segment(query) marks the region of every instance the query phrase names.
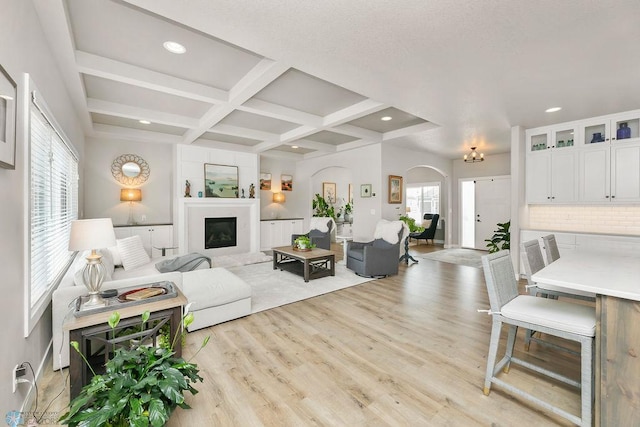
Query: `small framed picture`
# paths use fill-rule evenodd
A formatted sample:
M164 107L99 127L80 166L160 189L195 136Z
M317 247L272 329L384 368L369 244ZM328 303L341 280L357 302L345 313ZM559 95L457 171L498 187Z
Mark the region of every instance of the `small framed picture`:
M360 197L364 198L371 197L372 193L372 185L370 184L362 184L360 190Z
M292 175L281 174L281 191L292 191Z
M271 173L260 173L260 190L270 190L271 188Z
M334 183L327 182L323 182L323 197L329 204L333 204L337 201L336 194L336 184Z
M348 186L348 198L347 202L349 203L353 203L353 186L354 185L350 184Z
M393 204L398 204L402 203L403 182L403 178L401 176L389 175L389 190L388 203Z

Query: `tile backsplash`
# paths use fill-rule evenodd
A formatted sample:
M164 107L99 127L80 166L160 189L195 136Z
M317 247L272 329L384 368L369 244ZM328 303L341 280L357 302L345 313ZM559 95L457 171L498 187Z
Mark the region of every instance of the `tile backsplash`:
M535 229L559 231L625 235L640 236L640 206L606 206L596 205L572 206L564 205L560 206L552 205L530 205L529 210L529 229Z

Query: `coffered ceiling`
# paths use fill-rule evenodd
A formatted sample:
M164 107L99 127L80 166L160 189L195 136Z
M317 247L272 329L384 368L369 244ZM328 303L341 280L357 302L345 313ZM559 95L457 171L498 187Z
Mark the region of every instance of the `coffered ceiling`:
M288 0L262 2L253 0L33 0L43 26L87 135L112 139L198 145L298 157L318 156L374 143L392 144L410 149L434 152L444 157L457 158L474 145L487 154L509 151L510 127L516 125L531 127L633 109L640 107L640 59L633 53L640 38L640 3L635 0L566 1L486 0L326 1ZM177 41L187 49L183 54L170 53L162 46L165 41ZM559 105L564 109L550 116L544 109Z

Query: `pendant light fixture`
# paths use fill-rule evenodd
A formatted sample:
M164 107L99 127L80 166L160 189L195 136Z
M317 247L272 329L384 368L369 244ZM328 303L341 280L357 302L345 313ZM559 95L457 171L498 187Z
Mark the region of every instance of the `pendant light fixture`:
M465 154L464 157L464 162L468 163L472 163L484 161L484 157L483 153L477 153L476 148L478 147L471 147L471 151L469 154Z

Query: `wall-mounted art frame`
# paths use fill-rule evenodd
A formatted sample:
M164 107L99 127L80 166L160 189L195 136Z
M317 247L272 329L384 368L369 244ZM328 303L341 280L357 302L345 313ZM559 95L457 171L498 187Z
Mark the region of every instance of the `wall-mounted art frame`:
M260 190L271 190L271 188L272 178L271 173L265 173L261 172L260 175Z
M349 203L353 203L353 186L352 184L348 184L348 195L347 202Z
M403 185L403 179L401 176L389 175L388 192L388 203L393 204L398 204L402 203Z
M11 77L4 68L0 64L0 167L8 169L15 169L16 136L17 110L17 84Z
M236 166L221 165L215 164L204 164L205 186L205 197L226 198L239 198L238 172L238 167Z
M363 198L367 198L372 196L372 185L370 184L362 184L360 187L360 197Z
M333 204L336 203L337 199L336 192L336 185L335 183L327 182L323 182L323 197L329 204Z
M281 191L292 191L293 183L292 178L293 180L292 175L285 174L281 174Z

